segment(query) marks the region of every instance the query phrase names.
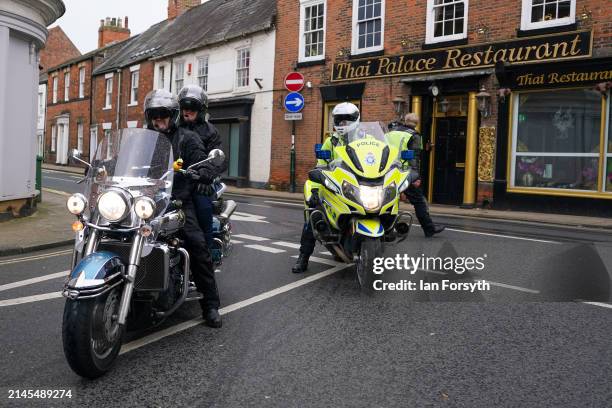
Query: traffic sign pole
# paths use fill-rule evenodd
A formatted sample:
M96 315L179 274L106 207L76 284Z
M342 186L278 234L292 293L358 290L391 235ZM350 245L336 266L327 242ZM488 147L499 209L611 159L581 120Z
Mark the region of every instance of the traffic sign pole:
M295 125L296 121L292 121L291 149L290 152L290 192L295 194L296 188L296 162L295 139Z
M294 193L296 190L296 157L295 142L296 124L297 115L301 120L301 113L298 113L304 108L304 98L299 92L304 86L304 79L303 75L297 72L290 72L285 78L285 88L292 93L289 93L285 98L284 104L287 112L286 119L287 120L289 116L292 123L290 157L290 192Z

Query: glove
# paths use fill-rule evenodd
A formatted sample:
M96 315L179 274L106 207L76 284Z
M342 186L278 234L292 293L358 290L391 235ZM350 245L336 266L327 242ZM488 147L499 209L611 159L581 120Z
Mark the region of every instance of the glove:
M191 169L189 170L188 170L184 173L186 177L192 179L190 180L199 181L200 179L200 175L198 171Z

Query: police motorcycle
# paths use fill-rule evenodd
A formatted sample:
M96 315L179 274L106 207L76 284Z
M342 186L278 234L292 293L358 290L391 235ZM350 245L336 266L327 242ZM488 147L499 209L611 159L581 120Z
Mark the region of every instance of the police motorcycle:
M154 131L142 129L123 129L112 133L101 141L91 165L83 161L73 152L72 157L89 166L84 194L73 194L67 201L68 210L78 218L72 226L76 234L71 271L66 280L62 293L66 300L63 316L62 333L64 353L71 368L82 377L97 378L109 370L120 351L123 335L130 323L157 325L187 301L200 299L189 290L190 280L189 256L177 234L184 223L184 214L180 208L180 202L171 200L174 171L171 143L166 137ZM223 152L214 149L205 161L218 162L224 160Z
M326 161L329 165L311 170L304 188L305 218L311 225L315 238L325 246L337 259L347 263L355 263L358 282L364 292L372 292L374 278L373 267L374 259L383 255L385 245L399 243L405 239L412 223L412 215L399 211L400 193L419 177L417 173L409 169L404 171L406 162L414 158L414 152L410 150L399 151L401 147L387 142L385 126L377 122L361 122L356 130L348 134L347 145L334 147L337 158L333 161L329 150L321 150L321 144L315 146L316 157Z

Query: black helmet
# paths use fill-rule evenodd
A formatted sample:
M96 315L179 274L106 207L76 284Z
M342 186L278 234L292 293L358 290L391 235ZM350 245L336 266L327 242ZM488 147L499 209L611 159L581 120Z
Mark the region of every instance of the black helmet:
M176 122L179 115L179 105L176 97L166 90L160 89L149 92L145 99L145 118L147 126L150 130L155 130L153 126L153 119L162 117L169 117L170 119L169 127L166 133L168 133L176 127Z
M187 110L195 112L198 112L198 122L204 122L206 113L208 106L208 97L205 91L200 86L194 85L187 85L180 90L178 94L178 99L181 110Z

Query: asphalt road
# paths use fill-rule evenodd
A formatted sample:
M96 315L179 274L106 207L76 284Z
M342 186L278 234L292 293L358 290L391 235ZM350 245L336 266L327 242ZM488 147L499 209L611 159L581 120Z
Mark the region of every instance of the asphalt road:
M187 304L162 327L152 331L130 333L115 367L108 375L95 381L86 381L73 374L64 359L61 341L61 318L64 301L58 295L70 258L69 247L0 260L0 406L295 407L317 406L378 407L446 406L457 407L527 406L532 407L604 407L612 402L612 312L609 271L612 267L612 238L604 231L456 218L436 218L450 227L434 239L426 239L417 225L404 243L386 248L385 256L407 255L417 257L483 257L484 269L460 274L442 272L440 267L422 268L413 275L404 270L388 270L381 275L382 282L393 283L408 280L430 283L464 283L486 281L491 288L472 292L443 290L381 291L367 297L358 290L353 267L338 264L319 246L306 274L296 276L290 272L297 250L302 220L300 204L273 199L233 196L239 205L233 224L235 248L217 276L224 309L224 327L217 331L200 325L198 305ZM59 389L72 390L72 399L40 400L8 399L11 390ZM67 174L44 172L43 186L64 191L76 191Z

